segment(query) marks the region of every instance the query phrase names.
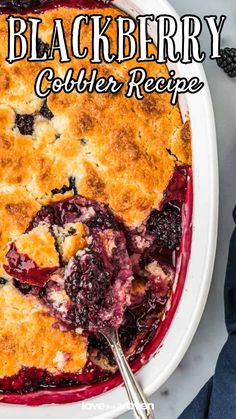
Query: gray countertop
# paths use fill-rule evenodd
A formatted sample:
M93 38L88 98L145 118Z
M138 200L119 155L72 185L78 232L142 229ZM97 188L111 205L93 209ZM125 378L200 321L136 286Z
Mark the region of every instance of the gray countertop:
M213 103L217 128L220 175L220 207L218 244L212 284L206 308L197 332L188 351L179 366L162 388L151 397L151 401L155 403L156 417L160 419L176 419L183 410L197 393L201 387L213 373L219 352L226 338L226 334L224 322L223 293L224 279L230 235L233 229L232 211L236 202L236 79L230 79L217 66L214 61L207 59L204 65L210 87ZM170 0L170 2L180 15L189 14L194 14L202 17L209 14L218 15L224 14L227 16L222 35L222 46L229 46L236 47L236 0ZM202 36L202 49L209 52L209 34L206 30ZM132 414L122 415L122 419L132 419Z

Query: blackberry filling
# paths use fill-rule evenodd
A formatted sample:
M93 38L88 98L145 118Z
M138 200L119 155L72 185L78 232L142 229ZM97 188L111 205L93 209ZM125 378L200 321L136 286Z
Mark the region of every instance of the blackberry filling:
M45 5L49 4L48 5L53 3L53 0L2 0L1 3L0 8L6 8L10 10L15 10L19 11L22 10L27 9L30 7L36 7Z
M188 169L184 166L180 166L176 167L175 171L168 184L164 194L163 205L174 201L176 203L180 206L182 205L185 199L187 187Z
M8 252L6 256L8 261L8 265L4 265L4 268L7 273L12 276L24 283L31 285L40 286L38 287L44 286L49 279L51 275L57 268L55 267L47 267L43 268L39 267L35 261L30 258L27 254L23 254L19 252L15 244L16 243L12 243Z
M45 223L51 225L55 224L57 225L61 225L61 222L57 213L57 209L50 205L46 205L42 207L41 207L40 211L39 211L31 222L27 230L27 231L31 231L31 230L39 225L39 223Z
M78 252L68 262L61 277L61 284L57 288L57 293L53 281L49 281L45 288L45 293L43 298L48 307L52 310L53 314L64 323L73 328L81 327L90 331L98 331L102 328L108 326L119 327L123 320L123 314L126 307L129 303L129 297L132 279L133 279L131 264L127 253L124 234L116 231L94 229L88 239L90 244L86 247ZM58 305L59 296L63 303Z
M97 227L103 229L109 229L113 228L113 229L118 227L118 220L117 220L110 214L106 214L102 212L98 211L97 211L95 216L89 219L86 224L90 228L95 228Z
M71 264L67 266L67 269L65 273L65 290L67 294L73 302L81 304L85 307L91 304L98 305L103 303L108 289L111 284L111 278L108 272L106 272L103 262L98 253L87 249L81 256L77 256L73 259Z
M101 327L110 326L119 327L122 322L124 310L129 303L129 295L133 276L131 263L127 250L125 234L119 227L120 223L106 205L77 196L43 207L37 214L24 235L11 245L7 255L8 265L4 265L7 273L22 282L42 289L41 296L44 302L53 314L70 328L84 327L97 332ZM38 254L42 255L43 248L38 252L34 253L34 245L29 245L32 238L39 243L39 239L54 258L49 267L46 254L45 265L41 266L42 260L37 260ZM55 254L56 250L60 252L60 257L56 261ZM58 298L62 299L62 307L58 305ZM50 249L49 245L53 246L54 250ZM28 251L24 250L27 246Z
M171 179L164 198L162 209L152 211L145 223L137 229L133 230L129 228L105 205L79 195L50 204L41 208L30 224L25 234L25 238L39 229L46 228L48 234L53 233L55 240L56 251L60 254L59 265L54 267L41 266L28 254L19 252L17 240L11 245L7 255L8 265L4 266L8 274L14 277L13 284L24 295L35 294L58 320L54 325L66 331L73 330L83 331L88 338L89 359L98 364L100 368L94 367L97 374L85 375L85 383L95 383L99 376L102 381L108 377L105 373L103 360L106 359L112 369L115 365L113 356L106 342L98 332L102 327L111 326L119 328L120 341L128 358L132 359L142 352L152 337L160 322L170 295L175 274L174 253L179 248L181 237L181 208L187 180L185 169L181 168L177 172L175 179ZM73 375L66 381L66 373L54 377L47 374L47 386L62 383L69 385L81 383L84 371ZM42 385L43 380L39 380L32 385L32 390ZM63 193L68 187L64 186L53 193ZM27 376L28 368L22 374Z
M165 247L171 250L176 249L179 245L182 233L181 230L181 216L179 207L175 206L171 204L166 204L162 211L153 210L147 222L147 230L149 234L155 235L155 243L160 247Z
M19 11L32 10L30 9L36 10L40 7L44 7L48 8L57 7L60 2L59 0L2 0L0 3L0 11L2 8L5 13L6 9L19 12ZM87 9L104 8L108 6L113 0L79 0L75 2L72 0L70 3L80 9Z

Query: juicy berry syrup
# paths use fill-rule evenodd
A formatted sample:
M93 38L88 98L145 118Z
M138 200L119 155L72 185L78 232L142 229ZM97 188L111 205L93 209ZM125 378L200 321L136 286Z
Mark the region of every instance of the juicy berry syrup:
M4 268L9 275L20 280L21 282L36 286L41 286L45 284L53 273L57 270L57 267L47 268L41 268L31 259L25 254L18 253L15 243L12 243L8 252L6 256L8 260L8 265L4 265Z

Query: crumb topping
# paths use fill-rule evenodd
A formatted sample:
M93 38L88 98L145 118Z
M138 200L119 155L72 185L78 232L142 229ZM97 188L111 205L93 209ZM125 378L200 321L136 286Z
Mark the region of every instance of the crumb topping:
M55 247L55 239L49 231L47 227L42 225L29 232L18 237L15 243L17 248L18 252L23 254L27 254L29 258L33 260L39 267L55 267L59 266L59 260L58 253Z
M87 243L85 236L86 234L84 225L81 223L76 223L74 226L75 230L75 234L65 237L65 238L62 244L62 250L63 258L67 260L68 260L74 256L75 256L78 251L81 250L86 247Z
M72 332L64 332L53 326L55 323L55 318L49 315L37 299L33 296L26 297L22 294L10 284L6 284L1 290L0 295L0 304L1 308L0 313L1 324L0 329L0 349L1 353L0 362L0 376L12 375L16 373L23 367L32 367L45 368L54 373L62 369L68 372L76 372L84 367L87 357L87 342L85 337ZM57 354L68 354L63 357Z

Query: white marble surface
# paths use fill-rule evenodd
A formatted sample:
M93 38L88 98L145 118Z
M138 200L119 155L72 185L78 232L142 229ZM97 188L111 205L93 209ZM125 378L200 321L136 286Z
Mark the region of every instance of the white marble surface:
M151 401L155 403L155 409L156 417L160 419L176 419L196 394L208 378L212 375L219 352L226 338L226 333L224 324L223 295L224 277L230 236L233 228L232 213L233 208L236 203L236 79L230 79L210 60L206 60L204 64L210 87L214 106L217 129L218 141L220 176L220 208L218 244L212 284L206 308L197 332L186 355L174 373L161 389L151 397ZM236 47L236 0L169 0L180 15L189 14L195 14L201 17L210 14L225 14L227 18L222 35L222 45ZM205 51L209 51L209 35L207 31L202 35L202 47ZM131 413L122 416L122 419L132 419Z

